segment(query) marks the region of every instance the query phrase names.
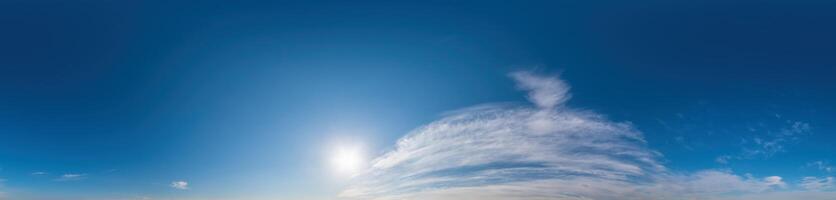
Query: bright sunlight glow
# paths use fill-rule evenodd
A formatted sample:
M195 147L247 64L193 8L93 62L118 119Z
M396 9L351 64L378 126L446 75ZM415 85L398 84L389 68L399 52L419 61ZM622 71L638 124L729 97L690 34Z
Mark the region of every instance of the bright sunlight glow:
M355 147L341 147L336 149L332 156L331 161L335 171L341 175L345 175L352 176L361 170L364 165L364 158L359 148Z

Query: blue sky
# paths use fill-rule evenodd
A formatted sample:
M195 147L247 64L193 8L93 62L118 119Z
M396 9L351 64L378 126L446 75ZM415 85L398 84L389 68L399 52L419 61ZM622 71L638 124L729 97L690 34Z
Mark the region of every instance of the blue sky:
M834 193L836 94L836 29L832 25L836 3L821 1L699 1L534 1L513 3L496 1L412 2L183 1L179 2L152 1L132 2L106 1L57 2L45 1L4 1L0 3L0 164L0 199L44 200L81 199L453 199L518 198L529 199L616 198L705 199L826 199Z

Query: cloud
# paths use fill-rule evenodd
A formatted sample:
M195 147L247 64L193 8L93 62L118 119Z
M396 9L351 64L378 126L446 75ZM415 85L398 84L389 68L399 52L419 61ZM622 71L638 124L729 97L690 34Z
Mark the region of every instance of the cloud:
M49 173L43 172L37 171L39 172L32 172L31 175L39 176L42 175L46 175Z
M770 177L766 177L763 179L765 184L768 186L777 186L782 188L787 186L786 185L783 181L782 178L783 177L777 176L768 176Z
M82 180L86 178L87 178L87 174L64 174L54 180L57 181L73 181Z
M464 200L537 199L599 199L603 200L628 199L651 199L655 200L678 199L705 199L729 197L739 194L756 194L773 191L784 185L779 177L760 179L740 177L724 171L709 170L696 173L692 175L682 176L673 175L659 178L652 184L618 180L611 180L588 176L582 176L570 178L544 178L537 180L478 185L479 186L449 187L373 197L364 197L358 199L399 199Z
M800 186L808 190L817 191L832 190L836 189L836 183L834 183L834 178L832 177L819 178L815 177L804 177L801 182Z
M741 146L744 146L739 154L731 155L722 155L715 158L715 162L722 164L727 164L733 160L743 160L759 158L769 158L779 153L787 151L787 145L796 143L804 136L810 134L811 128L808 123L797 121L786 120L783 125L784 127L776 131L768 131L763 135L756 137L742 140ZM755 131L754 129L750 128L750 131Z
M526 71L521 71L510 74L510 76L517 81L517 86L524 90L530 91L528 98L537 105L542 108L552 108L558 105L560 105L569 100L570 96L568 92L570 88L566 83L556 77L538 76Z
M728 164L729 160L734 158L734 157L727 155L721 155L723 156L718 156L715 160L715 162L722 164Z
M189 186L189 183L185 181L173 181L172 183L171 181L170 187L181 190L187 190L189 189L188 184Z
M779 175L760 178L736 175L729 171L705 170L690 174L673 173L660 163L661 154L648 148L641 133L628 122L614 122L597 113L569 108L564 104L570 97L569 86L556 77L539 76L529 72L511 73L521 89L527 90L529 99L537 106L490 104L473 107L450 113L441 119L416 129L398 140L394 148L372 161L369 169L357 176L349 186L338 195L345 199L428 199L435 200L458 199L647 199L732 199L783 190L787 185Z
M834 168L827 162L823 161L815 161L813 162L807 163L807 167L814 167L818 169L830 173L828 172L832 172Z
M744 150L740 158L743 159L758 157L763 157L767 158L772 156L777 153L786 151L785 146L787 144L798 140L800 136L808 134L811 129L808 123L796 121L789 121L788 119L786 126L777 132L769 134L766 138L756 138L752 139L752 146Z

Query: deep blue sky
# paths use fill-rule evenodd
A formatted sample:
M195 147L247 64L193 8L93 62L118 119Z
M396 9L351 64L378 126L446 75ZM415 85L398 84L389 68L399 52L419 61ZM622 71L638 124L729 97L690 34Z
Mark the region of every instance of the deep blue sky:
M742 1L736 2L644 1L570 1L516 2L470 1L406 3L400 2L226 2L214 1L174 2L130 1L11 1L0 2L0 179L4 179L0 190L13 199L92 198L198 198L215 197L330 198L343 184L328 175L322 152L335 137L364 141L372 155L385 151L408 131L432 121L447 111L490 102L525 102L525 93L517 90L506 74L522 69L558 75L572 86L571 106L601 113L614 121L629 121L644 134L649 147L663 154L666 167L683 172L714 168L762 176L780 174L788 182L797 182L801 177L833 175L809 163L836 163L836 105L836 3L825 1ZM783 149L771 155L741 156L756 138L766 140L799 122L810 127L798 138L782 143ZM188 180L190 190L175 190L168 185L174 180ZM80 174L80 180L59 180L67 174ZM722 156L741 157L722 164L716 160Z

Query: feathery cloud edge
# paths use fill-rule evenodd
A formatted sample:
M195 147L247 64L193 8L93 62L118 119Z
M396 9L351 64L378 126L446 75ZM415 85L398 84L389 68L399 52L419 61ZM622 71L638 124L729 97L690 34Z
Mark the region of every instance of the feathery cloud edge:
M438 199L641 199L760 199L786 196L810 199L825 199L836 194L821 187L833 179L810 179L803 183L805 191L788 190L787 185L780 176L756 178L749 175L741 176L722 170L705 170L692 173L676 173L666 168L658 161L663 155L646 147L642 134L628 122L613 122L594 112L568 108L564 103L570 99L569 85L555 76L543 76L525 71L510 74L520 89L528 91L528 98L535 106L489 104L461 110L411 132L399 140L394 149L373 160L369 169L358 176L339 196L345 199Z

